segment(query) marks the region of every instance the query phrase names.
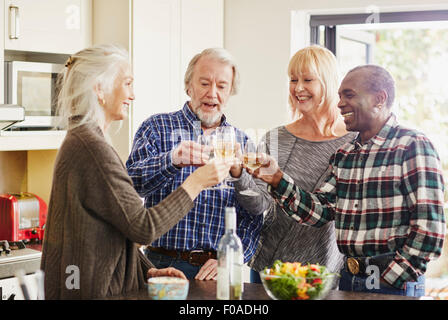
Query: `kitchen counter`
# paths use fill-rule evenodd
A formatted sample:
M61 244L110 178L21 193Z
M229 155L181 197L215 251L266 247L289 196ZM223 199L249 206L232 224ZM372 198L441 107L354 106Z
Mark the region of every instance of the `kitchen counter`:
M351 292L332 290L327 296L325 300L404 300L419 300L417 298L402 296L392 295ZM216 281L210 281L190 280L187 300L216 300ZM262 284L250 283L245 283L244 286L243 300L271 300L265 291ZM149 300L148 294L146 290L142 290L138 291L132 292L126 294L106 298L103 300Z

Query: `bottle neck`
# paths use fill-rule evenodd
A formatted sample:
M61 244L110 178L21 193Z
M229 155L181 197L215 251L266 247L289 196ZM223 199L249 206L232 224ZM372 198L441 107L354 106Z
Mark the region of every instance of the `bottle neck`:
M234 210L226 210L225 219L225 228L226 232L234 232L236 229L236 214Z

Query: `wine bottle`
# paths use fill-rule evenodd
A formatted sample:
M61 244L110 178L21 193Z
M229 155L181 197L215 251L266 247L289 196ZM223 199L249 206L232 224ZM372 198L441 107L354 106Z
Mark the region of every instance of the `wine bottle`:
M234 207L228 207L225 212L225 233L221 238L218 245L217 256L218 261L217 276L217 299L222 300L241 300L243 292L242 273L242 269L244 261L243 256L243 248L242 243L236 232L236 212Z

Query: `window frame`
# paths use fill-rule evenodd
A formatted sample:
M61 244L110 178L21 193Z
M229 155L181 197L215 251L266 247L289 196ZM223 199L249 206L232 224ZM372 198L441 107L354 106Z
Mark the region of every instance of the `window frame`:
M448 21L448 10L430 10L426 11L417 11L373 13L338 14L321 14L311 15L309 20L310 30L310 44L320 44L320 37L319 28L324 25L325 29L325 39L324 43L325 47L331 51L336 55L337 38L337 34L336 30L338 25L355 24L365 24L372 16L372 14L378 14L378 21L372 21L375 23L411 22L434 21Z

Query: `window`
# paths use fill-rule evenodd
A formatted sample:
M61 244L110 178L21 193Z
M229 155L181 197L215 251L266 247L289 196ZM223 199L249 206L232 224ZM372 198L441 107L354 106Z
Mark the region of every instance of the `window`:
M434 11L331 15L316 15L310 17L311 35L311 43L324 45L334 53L338 59L341 68L342 76L352 68L358 65L371 63L383 66L391 73L396 82L396 97L393 110L401 123L424 132L436 146L442 162L445 177L448 181L448 88L446 78L448 74L448 10L446 11Z
M445 182L448 183L448 87L447 83L448 71L448 11L423 11L421 12L408 12L334 15L315 15L310 17L311 43L323 45L332 51L337 56L343 77L353 67L363 64L377 64L382 66L390 72L396 81L396 96L393 110L401 123L424 132L434 144L440 156L444 172ZM448 256L446 247L441 258L432 265L428 265L428 274L438 276L448 273L446 263ZM448 184L445 195L445 202L448 203ZM427 278L427 290L429 284Z

